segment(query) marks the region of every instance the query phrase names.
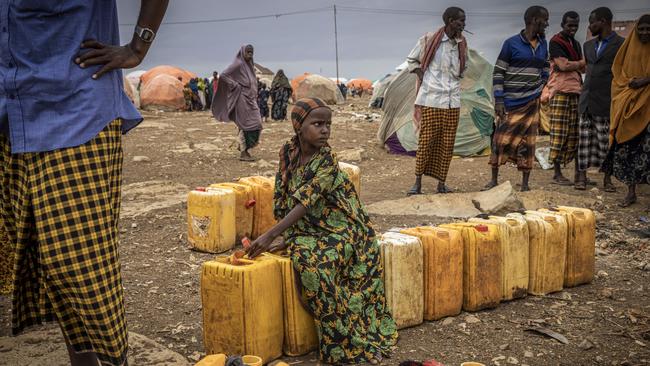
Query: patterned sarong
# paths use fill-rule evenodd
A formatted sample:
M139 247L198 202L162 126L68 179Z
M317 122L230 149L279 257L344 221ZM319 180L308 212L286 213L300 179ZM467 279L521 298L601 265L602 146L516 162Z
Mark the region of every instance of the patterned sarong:
M566 164L572 161L575 157L578 143L579 133L578 96L577 94L556 93L550 102L550 151L549 160L552 162L558 162L562 164Z
M610 121L608 117L592 116L588 114L584 114L581 118L579 126L579 137L578 152L577 157L579 170L584 171L591 167L601 167L607 155L609 146L609 139Z
M492 152L489 162L494 168L504 164L509 161L514 162L520 171L529 171L533 168L535 147L536 140L540 119L539 111L540 107L539 99L535 99L525 105L508 112L505 121L501 121L497 126L493 135Z
M418 147L416 155L416 167L415 174L419 176L424 174L433 177L441 182L445 182L448 171L453 154L453 150L457 128L459 120L460 108L445 109L426 107L422 106L422 110L421 125L419 134Z
M11 294L13 278L13 267L14 249L12 244L9 240L4 228L3 218L0 215L0 295L6 295Z
M120 203L121 174L123 157L121 143L121 120L112 122L92 140L80 146L37 153L11 154L9 140L0 134L0 212L10 241L15 244L15 255L12 323L13 333L18 334L27 327L47 321L58 321L66 338L77 353L95 352L103 365L123 365L127 355L127 335L122 285L118 252L118 222Z

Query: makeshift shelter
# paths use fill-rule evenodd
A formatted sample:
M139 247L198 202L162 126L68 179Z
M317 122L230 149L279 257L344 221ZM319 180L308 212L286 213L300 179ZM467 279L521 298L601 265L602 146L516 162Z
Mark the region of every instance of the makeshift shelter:
M490 145L490 136L492 132L495 115L493 105L492 80L493 66L474 50L469 50L466 71L461 83L461 103L460 116L454 148L454 155L461 156L467 156L485 153ZM392 80L385 91L383 107L384 115L378 134L379 141L386 146L391 153L413 155L417 152L418 136L413 124L413 109L416 96L416 76L404 68Z
M137 89L141 81L141 76L147 72L146 70L138 70L130 72L124 77L131 83L133 87Z
M141 87L145 85L157 76L162 74L171 76L177 79L181 76L183 85L187 84L191 79L197 77L197 75L191 72L177 67L166 65L161 65L153 68L142 74L140 78L142 83Z
M347 87L350 88L361 88L366 92L372 92L372 86L373 82L371 80L358 78L359 79L352 79L347 83Z
M183 93L183 83L173 76L165 74L161 74L153 78L143 85L140 91L140 99L142 109L172 111L185 110L185 101Z
M373 93L369 103L369 107L374 108L380 108L382 107L385 94L386 91L391 82L393 81L397 74L389 74L384 77L373 84Z
M313 97L319 98L328 104L335 104L342 103L344 100L343 96L335 82L320 75L306 73L291 80L291 85L293 89L293 97L295 101L302 98Z
M349 80L347 78L339 77L338 80L339 83L347 84ZM335 82L336 84L337 78L335 77L331 77L327 78Z
M123 77L123 82L125 94L138 109L140 107L139 98L137 91L130 81L125 77Z

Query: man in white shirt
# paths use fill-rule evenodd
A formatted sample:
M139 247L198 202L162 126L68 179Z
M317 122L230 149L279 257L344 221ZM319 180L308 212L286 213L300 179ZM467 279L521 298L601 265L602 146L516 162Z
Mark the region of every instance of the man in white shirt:
M457 7L449 7L443 14L444 26L434 33L428 33L421 37L407 58L409 70L418 76L417 94L415 105L414 122L419 132L418 149L416 155L416 182L406 195L421 194L421 183L422 175L430 176L438 180L437 193L450 193L451 191L445 184L447 174L453 153L454 142L459 119L460 103L460 82L466 67L467 44L462 34L466 19L465 12Z

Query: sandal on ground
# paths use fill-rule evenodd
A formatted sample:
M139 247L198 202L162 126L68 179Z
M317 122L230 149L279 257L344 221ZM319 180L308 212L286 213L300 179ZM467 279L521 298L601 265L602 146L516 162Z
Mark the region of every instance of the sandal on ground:
M605 184L603 188L604 191L609 193L613 193L617 191L616 186L611 183L607 183L609 184Z
M406 195L408 196L417 195L421 195L422 193L420 189L419 191L414 187L413 187L408 191L407 191Z
M637 197L635 196L631 197L625 197L622 201L618 203L618 206L624 208L628 207L637 202Z
M437 189L437 192L441 194L453 193L455 192L446 185L443 185L443 187Z
M249 156L250 157L240 157L239 159L240 161L251 162L255 162L257 159L254 158Z
M552 183L553 184L561 185L562 186L566 186L573 185L573 184L570 180L565 177L561 177L559 178L553 178Z
M482 188L481 191L487 191L497 186L498 184L499 183L490 182Z
M576 181L574 185L574 189L576 190L580 190L582 191L586 190L587 186L587 183L584 181Z

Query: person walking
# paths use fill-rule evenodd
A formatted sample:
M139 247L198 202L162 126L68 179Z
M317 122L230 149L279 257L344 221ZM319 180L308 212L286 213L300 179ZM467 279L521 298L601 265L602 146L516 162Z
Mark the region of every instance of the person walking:
M212 104L212 112L215 119L225 122L232 121L236 124L239 130L240 148L240 161L255 161L249 151L259 144L262 127L261 115L257 101L258 93L257 80L255 75L253 58L254 50L253 46L249 44L241 47L232 64L223 71L218 79L218 86Z

